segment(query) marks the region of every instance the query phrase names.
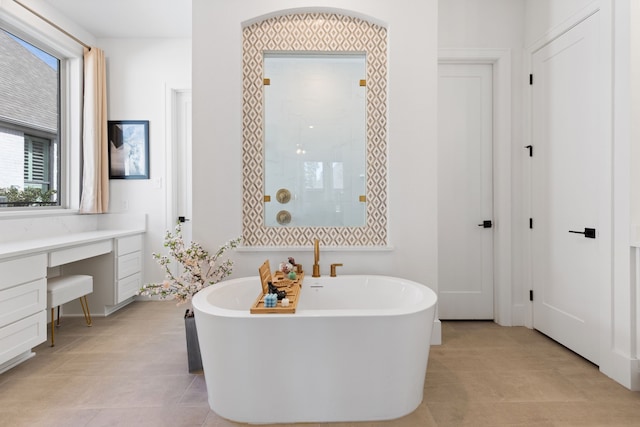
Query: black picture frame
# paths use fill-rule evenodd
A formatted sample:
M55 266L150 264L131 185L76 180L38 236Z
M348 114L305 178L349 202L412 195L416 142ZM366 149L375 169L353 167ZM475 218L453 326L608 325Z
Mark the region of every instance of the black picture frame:
M108 126L109 179L149 179L149 120L120 120L118 121L108 121Z

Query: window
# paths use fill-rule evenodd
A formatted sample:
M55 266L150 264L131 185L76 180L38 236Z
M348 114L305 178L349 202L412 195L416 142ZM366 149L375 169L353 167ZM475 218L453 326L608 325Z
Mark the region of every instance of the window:
M0 28L0 102L0 208L7 207L33 208L43 206L59 206L61 198L60 155L60 60L54 56Z

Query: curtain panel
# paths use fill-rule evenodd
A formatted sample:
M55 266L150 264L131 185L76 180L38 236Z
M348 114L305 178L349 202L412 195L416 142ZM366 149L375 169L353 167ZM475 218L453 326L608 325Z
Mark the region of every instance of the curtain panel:
M80 206L80 213L108 213L109 193L109 177L107 121L106 68L105 53L100 49L93 47L84 51L84 95L83 128L83 167L82 192Z

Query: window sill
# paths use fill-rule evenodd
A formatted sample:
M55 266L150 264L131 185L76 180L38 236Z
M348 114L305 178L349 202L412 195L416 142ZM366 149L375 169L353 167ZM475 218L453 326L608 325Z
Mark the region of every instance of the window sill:
M68 209L60 207L54 208L45 208L41 209L35 208L31 210L15 209L8 208L5 210L0 210L0 220L5 219L11 219L32 218L56 216L67 215L76 215L80 212L76 209Z

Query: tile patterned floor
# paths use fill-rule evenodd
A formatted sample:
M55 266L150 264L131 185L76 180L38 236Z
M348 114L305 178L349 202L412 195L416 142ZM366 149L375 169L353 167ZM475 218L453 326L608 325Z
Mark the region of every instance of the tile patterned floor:
M242 425L222 419L210 410L207 403L206 386L202 375L188 373L182 315L185 309L170 302L137 302L106 318L94 318L94 326L88 329L81 318L63 318L63 326L56 335L56 346L52 349L46 342L35 349L37 356L0 376L0 426L154 426L198 426L221 427ZM640 393L629 391L600 373L596 367L539 333L522 327L502 328L491 322L443 322L443 345L432 347L425 385L425 399L414 412L400 419L383 422L333 423L335 427L495 426L640 426ZM324 424L311 423L300 426L317 427Z

